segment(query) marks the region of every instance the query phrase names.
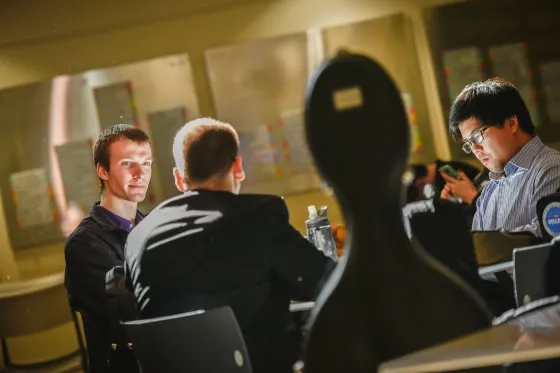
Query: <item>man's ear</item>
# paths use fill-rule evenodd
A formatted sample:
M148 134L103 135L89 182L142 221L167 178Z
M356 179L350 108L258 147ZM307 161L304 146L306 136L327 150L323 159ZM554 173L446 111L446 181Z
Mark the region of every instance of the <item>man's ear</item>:
M184 193L186 188L185 187L184 180L179 171L177 167L174 167L173 170L173 174L175 182L175 184L178 190L182 193Z
M98 163L96 166L96 171L99 178L105 181L108 181L109 176L107 171L102 165Z
M511 132L514 133L518 131L519 129L519 125L517 116L513 116L506 119L506 128L510 128Z
M233 164L233 173L235 180L240 182L244 180L246 176L244 171L243 168L242 162L242 158L241 156L237 156Z

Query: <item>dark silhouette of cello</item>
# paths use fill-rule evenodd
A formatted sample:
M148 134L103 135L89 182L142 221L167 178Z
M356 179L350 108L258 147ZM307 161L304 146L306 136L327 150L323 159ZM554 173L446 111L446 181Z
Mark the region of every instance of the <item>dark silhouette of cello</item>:
M380 363L490 326L491 316L477 294L448 269L437 262L416 244L412 244L405 233L402 212L402 177L409 155L409 125L399 91L387 73L374 61L364 56L343 52L320 66L310 81L306 95L305 120L307 141L320 173L333 189L342 208L348 231L344 257L323 288L312 311L304 359L304 373L375 373ZM473 370L477 372L502 372L501 366Z

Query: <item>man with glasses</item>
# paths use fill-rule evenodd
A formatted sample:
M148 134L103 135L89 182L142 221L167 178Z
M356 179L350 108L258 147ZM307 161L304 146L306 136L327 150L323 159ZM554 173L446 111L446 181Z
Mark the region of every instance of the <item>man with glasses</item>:
M482 82L476 82L466 86L455 100L450 111L449 128L454 139L463 142L463 151L468 154L473 153L485 168L489 170L490 181L484 188L476 203L476 211L472 226L473 230L529 231L540 237L540 230L537 218L536 205L539 199L554 192L560 188L560 153L546 146L535 133L535 129L526 105L514 85L502 79L495 78ZM451 195L473 186L471 181L448 179L447 188Z

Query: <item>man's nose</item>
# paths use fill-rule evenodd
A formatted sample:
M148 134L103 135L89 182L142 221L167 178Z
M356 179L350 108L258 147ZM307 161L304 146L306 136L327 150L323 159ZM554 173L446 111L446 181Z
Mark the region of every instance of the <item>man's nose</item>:
M474 152L478 152L482 151L483 147L481 144L471 144L471 149L474 154Z
M145 170L144 169L140 164L136 164L133 170L133 177L136 179L141 179L143 178L145 174Z

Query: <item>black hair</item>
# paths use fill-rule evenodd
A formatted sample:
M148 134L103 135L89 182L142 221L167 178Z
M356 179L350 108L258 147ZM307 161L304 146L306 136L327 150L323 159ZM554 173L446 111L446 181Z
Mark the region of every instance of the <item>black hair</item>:
M475 82L466 86L454 101L449 114L449 130L453 138L458 141L462 140L459 126L463 121L473 118L479 121L486 126L493 126L502 127L507 119L516 115L520 128L526 133L532 135L535 133L535 128L526 105L518 91L512 83L500 78L493 78L482 82Z

